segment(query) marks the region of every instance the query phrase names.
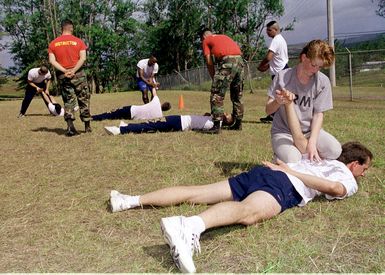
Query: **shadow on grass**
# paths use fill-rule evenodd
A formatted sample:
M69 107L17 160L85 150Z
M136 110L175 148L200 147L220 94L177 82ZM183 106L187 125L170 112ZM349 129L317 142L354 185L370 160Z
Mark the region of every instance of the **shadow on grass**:
M20 100L24 98L22 96L8 95L0 95L0 101L16 100Z
M33 117L48 116L52 116L53 118L53 115L51 114L26 114L26 117Z
M261 124L270 125L273 123L266 123L259 121L244 120L242 120L242 123L249 124Z
M170 250L169 246L166 244L162 244L164 245L158 245L144 246L143 249L144 253L151 257L156 261L159 262L162 267L170 272L170 270L173 266L175 272L176 271L178 270L176 266L174 264L171 256L169 252Z
M227 177L232 176L236 173L232 172L235 169L239 169L243 171L247 171L256 166L262 166L262 165L254 163L248 162L238 163L240 162L229 162L224 161L220 162L215 162L214 165L222 170L222 174Z
M60 128L50 128L44 127L40 127L32 130L34 132L48 132L55 133L59 135L65 135L66 131L66 129Z

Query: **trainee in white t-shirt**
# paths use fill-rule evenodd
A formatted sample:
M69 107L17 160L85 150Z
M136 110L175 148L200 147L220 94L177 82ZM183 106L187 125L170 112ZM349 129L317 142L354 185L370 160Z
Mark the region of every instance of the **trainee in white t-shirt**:
M34 68L30 70L29 69L28 76L28 80L32 82L37 84L38 83L42 83L43 81L51 79L51 75L49 71L44 75L39 74L39 72L40 68Z
M302 160L296 163L288 163L288 166L292 169L298 172L323 178L332 181L338 182L342 184L346 189L346 195L342 197L335 197L325 194L325 196L328 200L337 199L342 199L350 196L357 192L358 188L356 180L351 172L344 163L336 160L323 160L319 162L311 162L305 155ZM308 187L299 179L293 175L287 174L290 180L297 191L303 199L301 203L297 206L303 206L310 201L315 197L323 194L321 192Z
M149 78L154 74L158 73L159 67L157 63L156 63L152 66L148 66L148 63L149 59L141 59L137 64L137 66L138 68L143 70L143 74L144 78L148 79ZM136 75L139 79L140 76L138 71L137 71Z

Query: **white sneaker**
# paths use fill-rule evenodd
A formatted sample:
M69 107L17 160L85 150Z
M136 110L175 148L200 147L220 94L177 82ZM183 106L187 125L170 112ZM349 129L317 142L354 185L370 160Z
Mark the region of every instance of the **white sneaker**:
M127 195L124 195L115 190L112 190L110 194L110 202L111 210L113 213L123 211L132 208L127 199L126 200Z
M161 218L161 228L165 242L169 245L171 255L175 264L182 272L187 273L195 273L196 269L193 260L193 256L194 252L200 253L199 235L198 236L192 232L191 228L187 227L185 223L185 216L174 216L174 217Z
M120 128L115 126L107 126L103 128L105 129L105 131L110 135L118 135L122 132L120 132Z
M119 127L125 127L129 125L123 121L120 121Z

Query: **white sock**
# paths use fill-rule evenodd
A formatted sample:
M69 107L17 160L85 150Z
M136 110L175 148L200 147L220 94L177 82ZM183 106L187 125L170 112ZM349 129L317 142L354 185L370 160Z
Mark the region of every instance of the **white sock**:
M137 207L141 205L139 199L140 196L133 196L120 193L114 196L116 196L123 198L124 200L129 206L131 208ZM113 196L115 195L111 195Z
M198 216L192 216L186 218L186 222L191 228L193 232L199 236L206 230L206 227L202 218Z
M136 207L140 206L139 197L140 196L133 196L125 195L124 194L125 198L131 207Z

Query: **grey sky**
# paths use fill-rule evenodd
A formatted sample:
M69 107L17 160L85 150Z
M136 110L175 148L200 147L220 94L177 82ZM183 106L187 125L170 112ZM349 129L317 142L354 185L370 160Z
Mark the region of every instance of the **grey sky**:
M277 19L283 27L291 22L295 16L297 21L294 27L294 31L286 32L283 34L289 45L309 41L318 38L323 39L327 38L327 0L283 0L285 8L285 13L282 17ZM333 0L334 30L336 39L344 38L359 33L364 33L377 31L381 32L385 32L385 18L376 15L375 11L377 8L377 2L369 0Z

